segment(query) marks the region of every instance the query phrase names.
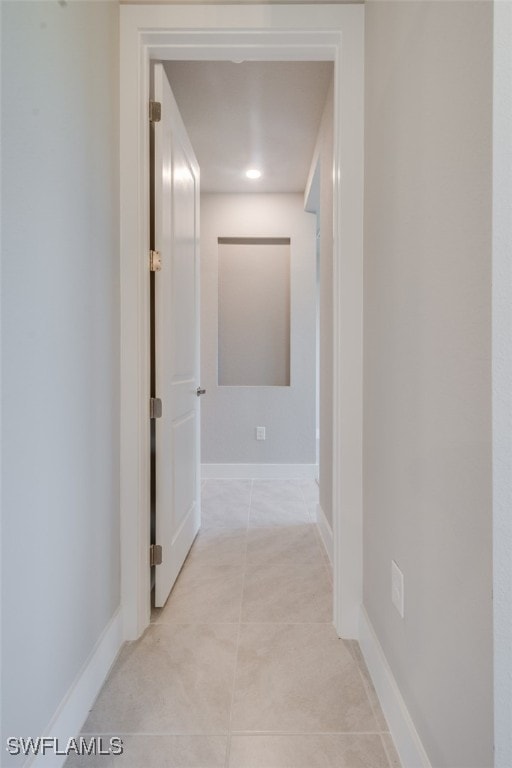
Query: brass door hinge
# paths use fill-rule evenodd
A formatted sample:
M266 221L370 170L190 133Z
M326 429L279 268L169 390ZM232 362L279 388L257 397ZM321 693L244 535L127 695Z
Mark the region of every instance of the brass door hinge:
M162 400L159 398L155 398L151 397L150 400L150 419L156 419L161 418L162 414Z
M155 123L161 121L161 103L156 101L151 100L149 103L149 121Z
M154 566L162 564L162 545L150 545L150 566Z
M162 262L161 255L159 251L150 250L150 272L156 272L161 271L162 266Z

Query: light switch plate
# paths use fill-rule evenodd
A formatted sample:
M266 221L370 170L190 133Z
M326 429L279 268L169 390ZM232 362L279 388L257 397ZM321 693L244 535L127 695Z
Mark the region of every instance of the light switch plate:
M256 429L256 439L259 440L265 440L266 438L266 428L263 426L257 426Z

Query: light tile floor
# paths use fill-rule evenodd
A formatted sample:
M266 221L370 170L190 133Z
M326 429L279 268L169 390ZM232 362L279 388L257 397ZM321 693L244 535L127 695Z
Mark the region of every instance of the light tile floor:
M357 643L338 640L332 625L332 573L315 524L317 485L309 480L205 480L202 485L203 525L164 609L153 610L152 623L141 639L124 647L83 728L83 735L122 736L125 748L122 757L69 757L65 768L348 768L399 768L399 761Z

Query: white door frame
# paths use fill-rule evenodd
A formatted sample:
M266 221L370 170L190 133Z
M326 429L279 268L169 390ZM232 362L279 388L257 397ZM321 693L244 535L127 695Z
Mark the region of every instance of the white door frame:
M149 63L151 59L204 60L333 60L335 107L333 178L334 201L333 318L333 488L334 584L334 625L340 637L357 638L362 592L362 348L364 84L364 6L360 5L125 5L120 7L120 97L121 359L121 598L125 640L138 638L150 620L149 517L150 487L149 380L149 125L147 114L149 95Z

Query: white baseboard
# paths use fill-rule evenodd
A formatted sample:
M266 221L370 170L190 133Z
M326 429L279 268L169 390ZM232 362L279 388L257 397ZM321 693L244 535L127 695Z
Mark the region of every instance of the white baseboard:
M396 747L403 768L432 768L431 764L413 722L395 679L365 609L361 607L359 639L360 646Z
M291 479L300 478L315 479L317 468L317 464L276 464L242 463L222 464L206 463L201 465L201 473L202 479Z
M330 525L319 503L317 505L317 523L321 539L323 543L332 567L333 563L334 554L333 549L333 533Z
M50 723L43 735L57 738L61 747L66 745L69 739L78 735L120 649L122 644L122 629L121 612L119 608L108 624L68 692L62 701ZM65 756L51 754L47 752L45 756L41 754L35 757L26 766L32 768L61 768L66 760Z

